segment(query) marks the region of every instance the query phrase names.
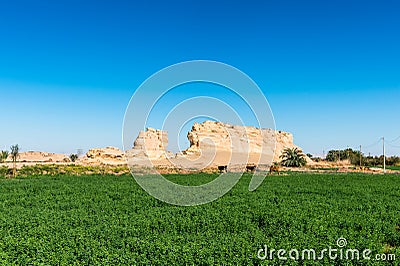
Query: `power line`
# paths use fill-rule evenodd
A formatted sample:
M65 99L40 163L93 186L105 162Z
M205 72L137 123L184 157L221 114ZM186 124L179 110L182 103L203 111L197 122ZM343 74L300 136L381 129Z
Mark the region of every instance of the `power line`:
M382 139L383 138L379 138L377 141L369 145L363 145L364 148L368 148L376 145L380 143Z
M386 144L392 147L396 148L400 148L400 146L391 144L387 142L386 143Z
M374 147L383 142L382 144L387 145L391 147L398 148L400 148L400 146L392 144L390 144L400 139L400 136L391 141L387 141L382 138L382 137L380 138L376 141L368 145L362 145L358 147L361 154L362 152L360 148L362 146L362 150L367 151L370 149L368 148ZM323 157L324 157L330 152L328 151L333 151L342 150L339 148L340 149L333 148L324 148L323 151ZM348 149L357 150L348 145L346 149Z

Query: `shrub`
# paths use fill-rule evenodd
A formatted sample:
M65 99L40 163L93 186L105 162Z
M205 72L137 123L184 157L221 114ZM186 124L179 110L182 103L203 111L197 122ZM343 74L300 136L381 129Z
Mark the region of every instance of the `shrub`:
M0 178L6 178L8 174L9 169L7 168L9 167L3 166L1 167L0 168Z

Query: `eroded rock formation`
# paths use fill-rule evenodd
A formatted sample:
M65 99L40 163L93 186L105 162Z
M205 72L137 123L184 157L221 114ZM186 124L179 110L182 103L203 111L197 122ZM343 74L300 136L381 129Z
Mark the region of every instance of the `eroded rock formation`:
M289 133L270 129L259 129L254 127L230 125L219 122L207 121L201 123L195 123L188 135L188 139L190 143L189 148L177 154L174 154L166 150L168 143L168 137L167 132L150 128L145 131L141 131L134 142L132 149L127 150L125 154L119 148L109 147L102 149L92 149L79 161L85 164L125 164L128 157L129 164L143 166L151 166L174 167L186 169L201 169L218 165L240 165L253 164L257 165L262 164L269 165L273 162L281 161L279 157L285 148L300 148L293 144L293 135ZM307 162L312 165L312 161L307 157Z
M165 152L168 144L168 132L151 128L147 128L146 131L140 131L139 135L134 142L133 149L129 153L137 157L147 157L151 159L160 159L173 156L172 152Z
M124 152L117 148L108 146L110 147L102 148L97 148L91 149L87 152L85 156L79 159L79 163L86 165L99 165L97 164L113 165L126 164L126 160Z
M290 133L268 129L259 129L254 127L230 125L219 122L206 121L202 123L195 123L188 135L188 139L190 143L189 148L175 155L170 152L165 152L168 142L167 132L162 131L149 128L146 132L141 132L135 141L133 149L127 152L129 158L135 161L145 158L149 159L153 165L167 165L171 164L180 168L195 169L200 169L211 166L230 164L238 165L242 164L266 164L270 165L273 161L280 161L279 157L284 149L298 147L293 144L293 137ZM311 159L307 158L308 163L312 163Z
M66 155L53 153L34 151L30 151L26 152L23 152L19 153L18 161L21 162L36 163L65 162L69 162L70 160ZM11 154L7 159L7 161L11 161Z
M279 157L285 148L300 148L293 143L293 135L289 133L270 129L263 129L247 126L238 126L226 124L220 122L206 121L200 124L196 122L187 136L191 146L187 150L183 151L183 155L192 155L204 156L204 152L214 150L214 160L216 164L228 163L231 160L238 164L242 161L246 160L246 156L242 154L248 154L247 163L268 163L281 161ZM307 157L307 162L312 164L312 160Z

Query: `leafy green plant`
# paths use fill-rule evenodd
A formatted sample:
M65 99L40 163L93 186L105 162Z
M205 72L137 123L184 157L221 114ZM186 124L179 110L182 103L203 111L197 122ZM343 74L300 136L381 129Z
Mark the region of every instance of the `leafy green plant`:
M304 155L301 150L300 150L297 148L288 148L284 149L280 157L282 159L281 163L283 166L292 167L300 167L306 165L306 160Z

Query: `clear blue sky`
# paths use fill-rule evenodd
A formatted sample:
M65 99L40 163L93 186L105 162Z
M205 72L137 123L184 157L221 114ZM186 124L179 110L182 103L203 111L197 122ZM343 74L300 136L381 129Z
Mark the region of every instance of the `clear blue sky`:
M0 99L2 108L0 138L0 149L18 142L23 150L37 150L68 153L81 149L111 145L122 147L122 123L125 109L134 91L148 76L169 65L184 61L198 59L216 60L235 66L249 75L262 89L270 104L275 117L277 129L293 132L296 143L307 152L321 155L323 149L355 147L361 144L367 147L366 152L379 153L381 148L378 144L373 145L383 134L389 142L400 135L399 113L400 109L400 1L168 1L47 1L16 1L2 1L0 13ZM388 153L400 155L400 139L388 146Z

